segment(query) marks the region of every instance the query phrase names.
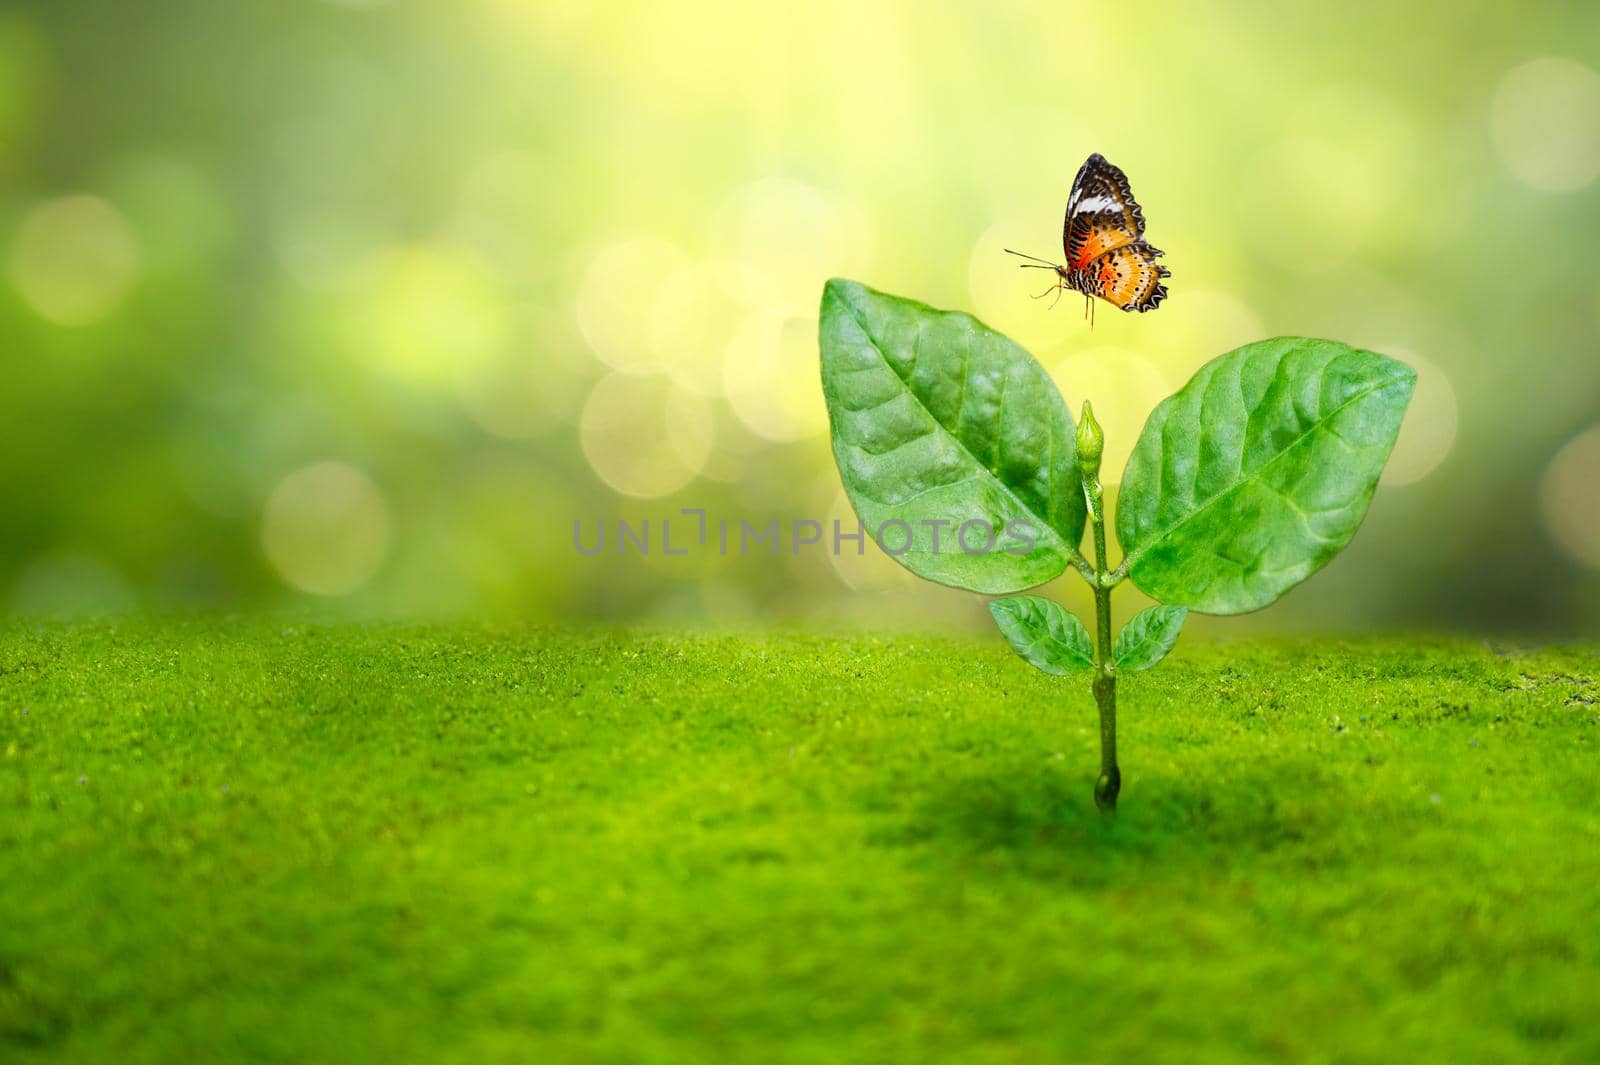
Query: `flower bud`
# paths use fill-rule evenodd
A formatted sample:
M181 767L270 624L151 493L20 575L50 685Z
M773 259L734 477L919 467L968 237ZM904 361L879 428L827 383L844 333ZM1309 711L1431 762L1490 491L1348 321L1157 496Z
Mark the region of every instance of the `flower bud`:
M1083 405L1076 433L1077 462L1085 478L1093 478L1098 476L1103 450L1103 432L1094 417L1090 403L1086 400Z

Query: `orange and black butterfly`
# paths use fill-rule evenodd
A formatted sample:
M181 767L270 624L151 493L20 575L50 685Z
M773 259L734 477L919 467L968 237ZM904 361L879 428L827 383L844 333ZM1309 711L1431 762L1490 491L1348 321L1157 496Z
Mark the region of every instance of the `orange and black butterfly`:
M1145 221L1124 173L1096 152L1081 166L1072 185L1064 223L1065 266L1006 249L1009 253L1033 260L1023 266L1055 270L1057 283L1036 298L1070 289L1086 296L1086 314L1092 316L1092 297L1099 297L1126 311L1144 312L1156 308L1168 293L1162 281L1171 273L1155 261L1164 253L1143 239Z

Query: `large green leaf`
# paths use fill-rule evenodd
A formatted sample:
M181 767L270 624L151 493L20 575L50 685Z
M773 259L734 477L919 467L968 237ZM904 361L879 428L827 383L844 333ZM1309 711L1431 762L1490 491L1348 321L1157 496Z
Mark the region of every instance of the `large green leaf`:
M1078 618L1053 601L1032 595L1010 597L994 600L989 605L992 616L1015 652L1037 668L1049 674L1066 675L1094 668L1094 652L1090 634Z
M1014 591L1046 582L1062 572L1081 538L1085 515L1071 419L1050 377L1024 349L966 314L936 310L920 303L883 294L851 281L834 279L823 288L820 321L822 381L830 417L834 453L846 491L864 525L911 571L934 581L990 594ZM987 551L987 529L997 538Z
M1124 671L1139 671L1148 669L1159 663L1172 649L1178 639L1188 610L1180 606L1157 605L1142 610L1126 623L1116 638L1113 657L1117 669Z
M1362 520L1393 445L1416 379L1411 368L1381 355L1327 340L1279 338L1248 345L1210 362L1152 413L1128 463L1119 494L1117 528L1134 583L1159 601L1213 614L1237 614L1264 607L1328 562L1350 540Z

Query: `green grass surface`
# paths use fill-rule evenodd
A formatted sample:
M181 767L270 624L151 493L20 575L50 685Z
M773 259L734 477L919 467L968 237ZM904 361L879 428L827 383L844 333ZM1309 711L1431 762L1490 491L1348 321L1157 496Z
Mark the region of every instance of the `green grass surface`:
M1181 646L1170 663L1123 681L1121 813L1104 820L1091 807L1097 743L1087 686L1034 673L993 640L725 638L387 626L324 627L223 621L0 627L0 1061L814 1062L1600 1061L1600 662L1589 649L1513 653L1442 641Z

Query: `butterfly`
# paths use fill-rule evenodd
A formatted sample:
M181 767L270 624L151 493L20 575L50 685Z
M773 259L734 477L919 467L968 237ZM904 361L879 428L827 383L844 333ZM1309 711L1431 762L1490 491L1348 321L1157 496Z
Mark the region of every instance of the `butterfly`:
M1156 308L1168 293L1162 280L1170 276L1170 270L1154 261L1164 253L1143 239L1145 220L1123 171L1095 152L1085 161L1074 179L1066 209L1063 238L1066 266L1005 248L1008 253L1032 260L1022 267L1055 270L1057 283L1036 298L1071 289L1086 297L1085 314L1092 320L1093 297L1099 297L1126 311L1144 312Z

